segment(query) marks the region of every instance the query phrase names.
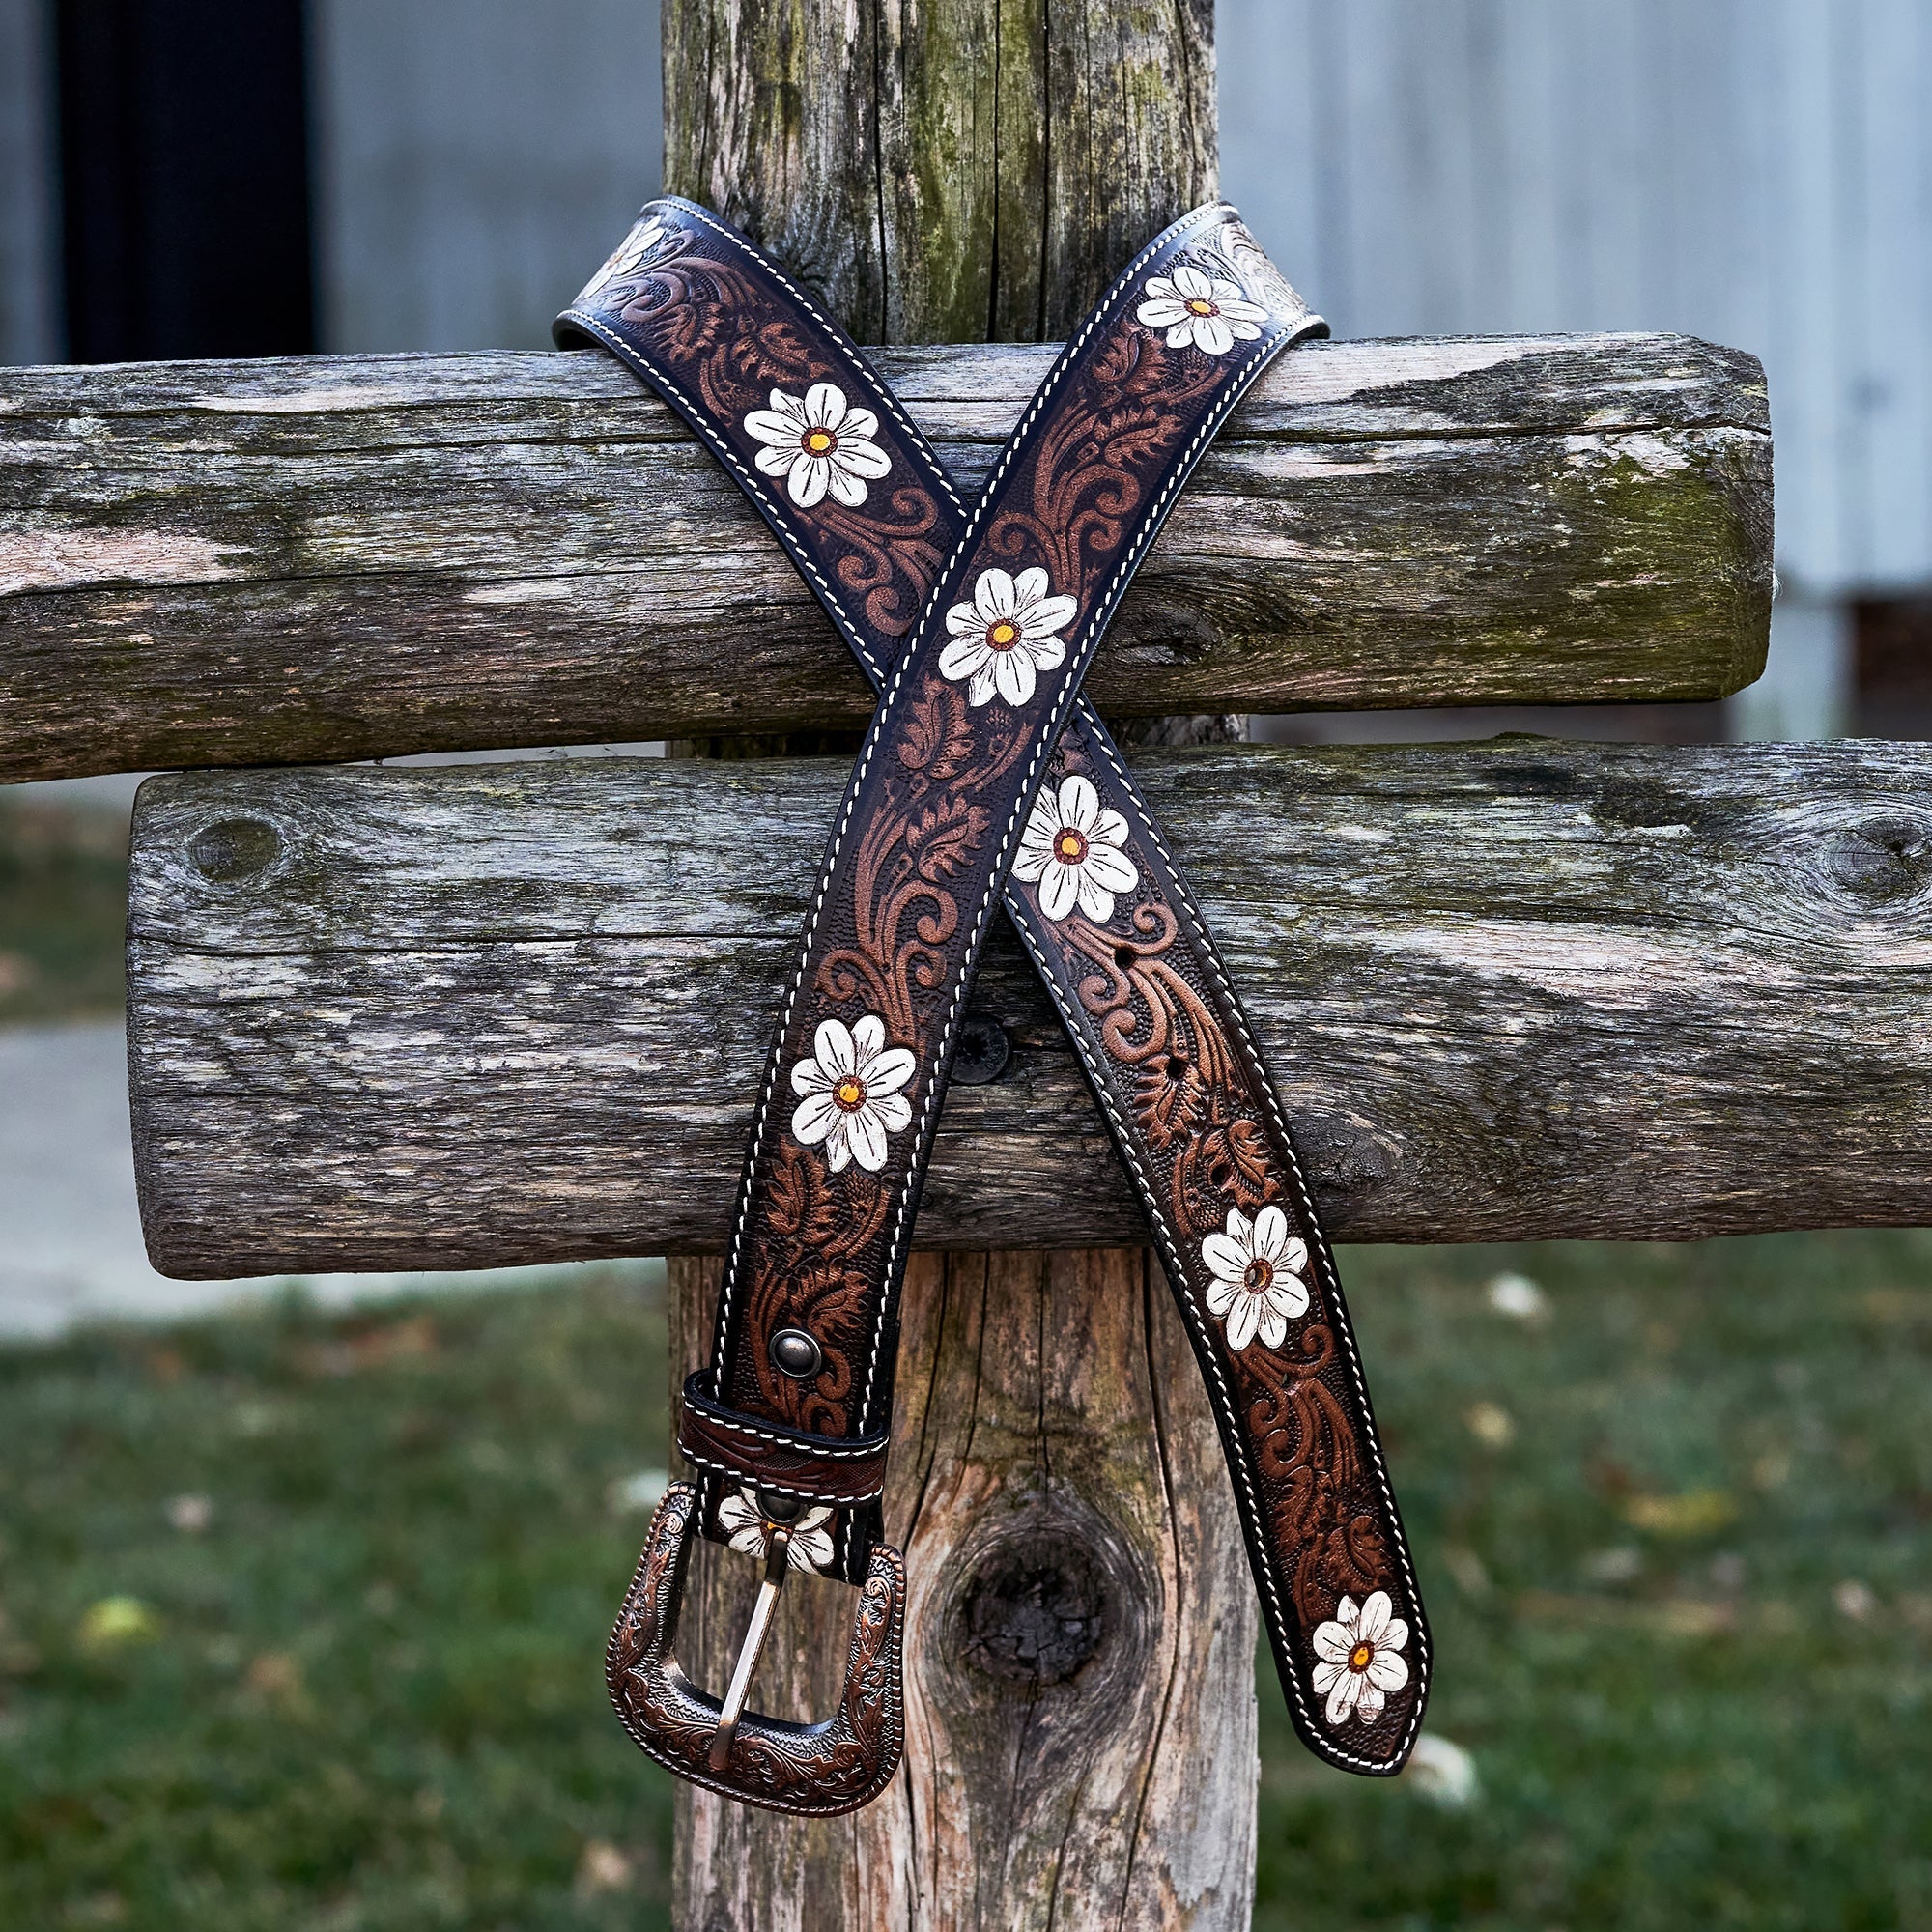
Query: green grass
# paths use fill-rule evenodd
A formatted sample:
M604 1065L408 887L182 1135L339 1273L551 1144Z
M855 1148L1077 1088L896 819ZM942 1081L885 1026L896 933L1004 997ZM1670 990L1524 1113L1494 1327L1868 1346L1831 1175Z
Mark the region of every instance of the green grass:
M640 1538L641 1518L612 1513L611 1483L665 1459L662 1304L631 1268L563 1293L469 1297L333 1321L293 1306L147 1336L123 1331L0 1356L0 1927L107 1925L216 1932L427 1932L440 1927L598 1928L662 1926L669 1792L611 1719L601 1685L601 1650ZM205 1532L171 1527L166 1503L187 1493L213 1502Z
M1344 1260L1437 1643L1430 1728L1473 1752L1485 1795L1463 1811L1432 1805L1412 1786L1346 1780L1299 1755L1274 1686L1265 1684L1260 1926L1849 1928L1932 1927L1932 1236L1919 1233L1516 1250L1359 1251ZM1514 1321L1492 1311L1481 1287L1500 1263L1528 1272L1550 1292L1547 1321Z
M113 1015L124 1007L122 952L127 889L126 818L102 808L20 802L0 792L0 1024Z
M114 1331L0 1359L0 1925L368 1932L663 1925L668 1788L618 1732L601 1694L600 1652L642 1523L611 1503L612 1483L664 1459L662 1308L632 1269L561 1290L434 1301L337 1320L290 1306L149 1335ZM1435 1623L1438 1668L1430 1727L1473 1754L1481 1795L1451 1809L1407 1778L1384 1785L1324 1772L1298 1749L1265 1672L1259 1928L1932 1927L1932 1236L1781 1236L1701 1246L1351 1251L1343 1257ZM1484 1286L1504 1265L1542 1283L1550 1310L1528 1321L1495 1313ZM213 1501L205 1531L171 1527L167 1501L187 1492Z

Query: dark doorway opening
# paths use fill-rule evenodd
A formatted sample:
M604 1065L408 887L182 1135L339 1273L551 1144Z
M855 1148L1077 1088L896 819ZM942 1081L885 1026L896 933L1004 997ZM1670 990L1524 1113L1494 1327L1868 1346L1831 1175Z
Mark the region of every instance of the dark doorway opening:
M1905 740L1932 740L1932 592L1916 596L1860 601L1854 608L1856 630L1856 735Z
M68 354L75 361L301 354L314 347L304 26L301 0L59 0L57 37Z

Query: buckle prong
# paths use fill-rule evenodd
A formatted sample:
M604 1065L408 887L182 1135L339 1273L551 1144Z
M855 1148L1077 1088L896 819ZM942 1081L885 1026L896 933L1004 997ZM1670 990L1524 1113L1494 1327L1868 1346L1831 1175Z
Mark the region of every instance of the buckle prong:
M719 1773L728 1769L732 1742L747 1702L753 1677L766 1641L789 1565L790 1528L781 1523L768 1523L765 1571L721 1711L719 1723L707 1753L709 1768Z
M767 1638L803 1507L782 1492L761 1492L759 1508L766 1526L765 1575L724 1705L691 1683L675 1659L679 1609L692 1544L702 1522L702 1496L696 1484L672 1483L658 1506L607 1653L607 1679L614 1706L634 1741L662 1766L731 1798L797 1815L831 1817L867 1803L894 1776L903 1750L902 1631L906 1593L904 1563L898 1551L880 1542L871 1544L861 1581L838 1709L823 1721L801 1723L774 1719L745 1705L750 1683Z

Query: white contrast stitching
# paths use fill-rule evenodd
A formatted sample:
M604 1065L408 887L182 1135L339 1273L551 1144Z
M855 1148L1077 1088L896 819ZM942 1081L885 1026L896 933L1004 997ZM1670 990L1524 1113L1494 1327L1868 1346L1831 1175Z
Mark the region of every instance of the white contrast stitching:
M1085 665L1123 585L1158 526L1167 504L1187 474L1197 450L1226 413L1226 399L1198 427L1173 473L1149 509L1134 541L1119 562L1113 578L1081 625L1079 646L1068 649L1063 681L1039 727L1028 767L1001 838L961 962L976 958L992 903L1004 885L1008 854L1034 799L1040 766L1057 742L1065 715L1084 677ZM1029 429L1044 412L1057 388L1073 370L1089 339L1109 321L1147 263L1210 217L1204 213L1164 233L1136 256L1058 359L1009 440L933 592L920 625L896 668L895 693L928 628L948 582L971 556L976 534L1004 479L1023 448ZM882 1281L892 1282L911 1222L911 1187L901 1186ZM931 1061L935 1069L943 1065L965 1000L967 974L957 972L952 996ZM928 1080L913 1145L916 1153L907 1177L918 1170L918 1155L928 1144L940 1083ZM876 1323L859 1406L862 1418L868 1417L886 1323ZM1265 354L1285 343L1287 326L1282 336L1265 340L1230 378L1234 394ZM881 717L891 707L891 694L881 705Z
M679 197L664 197L703 223L743 254L749 252L755 267L784 289L820 325L828 340L914 443L923 446L926 440L905 413L897 398L862 358L841 328L815 304L807 292L789 278L776 263L754 251L749 251L743 239L733 234L701 206ZM930 466L934 480L962 515L966 507L952 479L935 459Z
M811 1500L840 1510L849 1510L876 1500L883 1492L883 1483L858 1496L837 1496L766 1478L761 1474L724 1462L713 1456L690 1449L680 1442L679 1453L684 1459L716 1474L735 1478L759 1490Z
M680 402L707 446L732 470L740 484L787 534L792 522L788 512L763 488L761 480L743 462L736 451L711 428L709 414L687 395L681 385L653 360L598 318L574 308L564 314L576 326L588 328L627 364L639 369ZM813 582L847 635L847 639L878 681L885 676L838 592L797 537L785 545L795 563Z
M752 1423L728 1419L707 1407L690 1411L687 1404L687 1412L694 1412L719 1428L753 1436L777 1446L792 1448L801 1454L829 1459L840 1458L858 1460L881 1453L887 1445L887 1436L883 1435L855 1439L853 1443L821 1448L799 1434L763 1428Z
M894 704L952 579L968 555L979 526L1026 433L1072 367L1090 336L1108 319L1121 292L1169 242L1206 217L1195 217L1144 248L1060 356L1025 412L927 599L926 605L896 661L848 786L808 916L805 937L782 1010L774 1051L755 1113L745 1183L741 1185L714 1339L714 1359L723 1359L724 1339L735 1317L743 1242L753 1198L752 1180L763 1147L772 1095L782 1066L784 1044L814 947L826 898L869 764L884 737ZM905 1225L906 1187L901 1184L898 1212L880 1282L881 1293L890 1291ZM913 1145L916 1153L926 1145L937 1083L929 1079ZM860 1407L862 1416L868 1401L886 1323L876 1323ZM960 1004L957 989L930 1064L941 1066ZM1039 754L1037 749L1022 796L1028 800ZM970 957L985 917L983 904L965 957Z
M1087 698L1076 691L1080 724L1105 759L1119 782L1138 833L1157 851L1167 874L1165 885L1185 915L1196 941L1193 951L1210 975L1224 1014L1245 1047L1251 1075L1277 1134L1278 1146L1302 1211L1304 1226L1316 1235L1315 1248L1330 1318L1338 1331L1354 1390L1379 1493L1386 1508L1411 1605L1419 1605L1420 1598L1375 1427L1357 1350L1337 1275L1271 1080L1198 908L1153 817L1127 772L1111 738ZM1187 1291L1177 1298L1221 1396L1220 1406L1241 1449L1233 1465L1243 1491L1248 1520L1254 1523L1263 1560L1259 1567L1277 1645L1286 1652L1299 1622L1290 1620L1280 1598L1272 1548L1262 1531L1265 1520L1248 1463L1250 1447L1241 1430L1211 1328L1200 1316L1195 1284L1177 1234L1117 1102L1104 1064L1094 1053L1084 1016L1071 1007L1040 944L1035 907L1008 882L1001 894L1081 1056L1095 1094L1109 1119L1171 1270ZM1101 325L1119 295L1152 256L1180 235L1158 237L1122 273L1107 302L1101 303L1074 342L1067 346L1013 433L897 661L893 692L903 682L904 668L928 628L946 581L959 565L994 491L1016 456L1019 443L1088 337ZM867 395L891 416L908 441L908 455L963 515L965 505L922 433L910 422L895 397L804 292L771 263L752 251L753 266L779 283L823 327L828 341L857 376ZM1103 621L1156 527L1168 498L1182 484L1203 438L1217 428L1254 372L1252 366L1283 343L1271 340L1261 345L1235 373L1230 391L1190 443L1176 473L1150 512L1149 524L1123 559L1083 632L1089 643L1097 619ZM867 642L810 554L794 556L821 590L851 645L878 687L883 676ZM1321 1755L1364 1768L1386 1769L1386 1761L1350 1752L1316 1723L1297 1669L1287 1673L1310 1741ZM1066 706L1065 690L1052 709L995 864L993 878L998 880L1015 825L1030 798L1042 754L1055 747ZM792 1438L700 1411L706 1421L733 1433L832 1458L875 1455L878 1448L808 1450ZM704 438L723 456L751 495L772 513L772 521L788 530L792 521L731 450L712 434ZM1431 1656L1427 1629L1418 1619L1416 1654L1418 1691L1399 1750L1406 1751L1419 1726L1430 1677ZM573 310L570 320L590 325L594 332L626 360L646 361L595 319ZM830 853L804 952L808 957L832 867L850 817L850 801ZM697 206L678 200L673 205L706 225L744 255L745 243ZM906 1228L908 1188L903 1188L884 1280L891 1281ZM709 419L664 372L646 363L647 372L683 402L704 431ZM952 1037L963 997L963 975L942 1031L934 1065L938 1065ZM746 1177L748 1184L762 1142L771 1084L769 1076L758 1113ZM849 1553L852 1508L876 1499L878 1492L839 1505L841 1543ZM883 1323L876 1324L864 1402L868 1404L883 1339ZM779 1063L807 958L802 958L780 1032ZM991 889L979 909L968 955L978 948L990 908ZM730 1317L729 1293L722 1301L716 1350L721 1355ZM739 1476L745 1473L686 1450L688 1458L723 1475ZM930 1082L917 1139L923 1145L934 1106ZM783 1493L823 1501L832 1500L775 1482L760 1485ZM733 1269L745 1220L743 1212L734 1231ZM855 776L852 792L856 796L867 758ZM886 693L880 715L889 707L893 693ZM1080 652L1069 654L1077 665Z
M1420 1608L1421 1597L1381 1449L1340 1280L1266 1065L1186 882L1110 739L1102 734L1097 742L1135 810L1134 817L1163 863L1168 889L1186 916L1195 937L1194 952L1212 976L1224 1016L1233 1026L1247 1052L1248 1070L1265 1105L1318 1260L1329 1316L1341 1339L1378 1491L1384 1505L1411 1607ZM1432 1657L1427 1626L1418 1618L1416 1629L1417 1695L1405 1727L1399 1752L1406 1751L1420 1726L1430 1680ZM1348 1762L1382 1766L1386 1761L1349 1754L1314 1725L1298 1672L1290 1672L1293 1694L1313 1732ZM1109 1091L1101 1094L1103 1107L1123 1137L1127 1131ZM1275 1618L1282 1617L1270 1562L1264 1565ZM1140 1163L1130 1143L1123 1143L1123 1152L1139 1177ZM1166 1214L1156 1205L1150 1215L1168 1233ZM1094 1066L1084 1035L1076 1034L1076 1045ZM1049 988L1064 1013L1066 1007L1049 974ZM1233 1399L1223 1380L1224 1397L1233 1414ZM1192 1286L1192 1279L1183 1263L1180 1276ZM1180 1297L1191 1314L1193 1296ZM1215 1355L1215 1379L1222 1380L1219 1362ZM1286 1632L1279 1632L1283 1649L1288 1648Z

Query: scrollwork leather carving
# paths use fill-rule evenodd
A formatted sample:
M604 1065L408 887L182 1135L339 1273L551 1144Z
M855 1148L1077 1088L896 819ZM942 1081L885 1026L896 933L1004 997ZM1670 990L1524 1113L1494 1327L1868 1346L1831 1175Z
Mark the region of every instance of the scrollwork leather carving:
M1298 1731L1329 1762L1371 1774L1400 1769L1418 1728L1428 1682L1428 1636L1332 1263L1275 1094L1185 882L1098 717L1067 692L1078 665L1040 664L1041 704L974 702L962 681L938 674L929 641L979 571L1043 572L1047 588L1077 603L1068 659L1090 647L1185 469L1236 391L1245 343L1223 360L1140 321L1136 288L1212 308L1238 283L1242 312L1292 332L1306 310L1226 207L1201 211L1138 259L1022 424L978 510L969 510L890 391L808 297L709 213L671 200L644 212L664 232L624 274L593 287L558 324L610 347L681 410L751 495L888 701L856 776L863 808L841 815L761 1108L757 1144L716 1347L719 1398L792 1428L854 1437L881 1426L891 1403L893 1314L909 1196L967 965L1027 794L1083 780L1125 830L1110 835L1135 884L1099 895L1108 913L1046 912L1038 885L1009 878L1004 900L1067 1027L1130 1170L1204 1373L1226 1447L1268 1631ZM812 1024L827 1012L853 1028L867 1014L917 1063L902 1088L917 1125L886 1132L880 1166L834 1165L787 1133L783 1072L812 1051ZM856 505L825 499L804 514L753 467L756 452L736 428L777 389L801 393L833 383L877 421L869 435L891 465ZM1412 1640L1408 1684L1337 1727L1315 1693L1317 1631L1369 1593L1385 1593ZM1213 1299L1231 1292L1204 1257L1232 1213L1254 1231L1270 1214L1307 1258L1293 1285L1302 1302L1236 1345ZM765 1342L788 1325L806 1326L826 1351L818 1373L801 1384L772 1370ZM877 1518L861 1509L840 1518L839 1571L863 1581Z

